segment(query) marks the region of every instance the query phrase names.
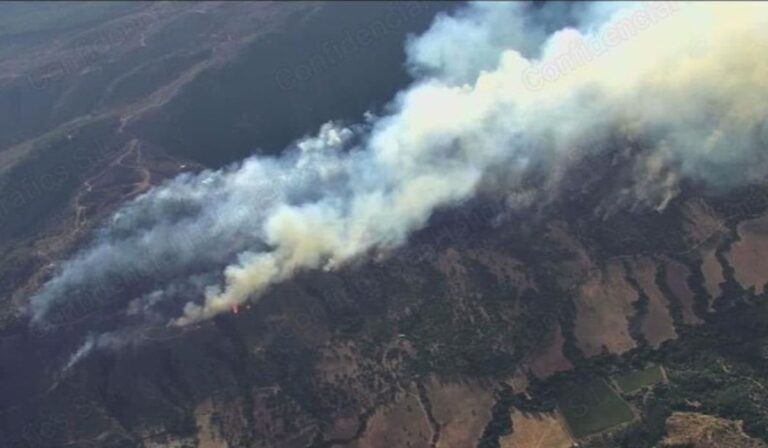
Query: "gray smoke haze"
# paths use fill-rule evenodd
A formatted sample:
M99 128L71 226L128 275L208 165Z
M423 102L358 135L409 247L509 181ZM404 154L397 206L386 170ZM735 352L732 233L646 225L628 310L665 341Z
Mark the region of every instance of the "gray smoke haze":
M726 188L761 179L765 175L768 107L768 5L761 3L612 3L586 5L572 12L577 23L548 34L534 16L540 14L522 5L490 2L472 5L450 17L441 15L424 35L407 41L408 66L416 81L393 100L382 117L370 116L360 125L325 124L316 136L300 140L278 158L255 156L227 169L183 175L125 205L81 253L61 265L56 274L30 301L35 322L43 322L62 301L130 272L159 279L160 288L131 302L131 313L147 313L180 294L189 301L171 324L185 325L214 316L250 299L257 299L268 287L304 269L335 269L354 259L404 244L410 233L423 227L436 209L461 205L482 189L491 189L525 203L556 193L558 173L566 172L576 147L599 152L610 134L618 133L643 143L643 151L634 163L633 199L661 208L674 196L679 180L686 178ZM544 165L551 174L539 191L518 191L519 181L531 170Z

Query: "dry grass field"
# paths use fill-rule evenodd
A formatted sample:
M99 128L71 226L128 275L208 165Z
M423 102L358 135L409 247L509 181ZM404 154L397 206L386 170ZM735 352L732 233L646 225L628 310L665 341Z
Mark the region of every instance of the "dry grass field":
M745 288L754 287L757 294L763 293L768 282L768 259L765 255L768 251L768 217L763 217L742 223L737 227L740 240L733 245L727 257L734 268L736 280Z
M390 405L379 408L369 421L365 432L361 438L350 444L350 448L385 448L398 447L429 448L432 435L432 431L427 417L420 403L415 390L402 393L395 402Z
M577 316L574 329L579 348L588 356L593 356L599 354L605 346L609 352L619 354L634 348L636 344L629 332L629 319L634 313L632 303L638 299L637 294L630 284L626 281L621 263L613 261L608 263L605 270L595 270L581 288L577 300Z
M687 283L690 272L686 266L668 259L666 271L666 279L671 291L680 302L682 309L683 321L687 324L699 324L703 322L694 312L694 295Z
M648 313L644 318L641 325L642 331L651 346L657 349L663 342L676 338L677 334L674 327L674 323L669 311L669 301L660 290L656 283L656 265L654 261L646 257L641 257L631 263L633 276L641 288L648 297L649 301L648 306Z
M512 434L500 438L500 448L571 448L574 442L567 430L561 415L557 412L549 414L529 414L515 411L510 415L514 430Z
M435 418L441 428L440 437L436 445L437 448L460 448L476 445L481 436L484 429L490 419L494 400L492 389L488 386L475 382L444 382L434 379L428 385L428 391Z

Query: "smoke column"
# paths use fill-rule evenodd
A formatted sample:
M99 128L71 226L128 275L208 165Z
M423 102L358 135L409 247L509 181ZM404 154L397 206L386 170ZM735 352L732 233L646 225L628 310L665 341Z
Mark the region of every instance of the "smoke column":
M259 295L303 269L333 269L368 253L404 244L411 232L424 227L436 209L461 205L483 187L511 193L525 174L542 166L564 168L574 148L587 142L597 151L608 135L617 132L643 142L644 150L635 162L633 190L636 199L660 207L673 197L679 180L685 178L722 189L763 178L768 154L768 100L768 5L761 3L610 3L581 6L573 25L542 35L546 8L535 12L525 5L488 2L469 6L453 16L439 16L424 35L407 41L408 66L416 80L393 99L385 114L352 126L327 123L316 136L299 141L277 158L255 156L227 169L182 175L125 205L81 253L61 265L56 275L31 299L34 320L42 323L60 301L128 272L155 276L167 285L131 303L132 312L144 313L181 291L197 294L170 323L180 326L207 319ZM542 185L542 194L553 192Z

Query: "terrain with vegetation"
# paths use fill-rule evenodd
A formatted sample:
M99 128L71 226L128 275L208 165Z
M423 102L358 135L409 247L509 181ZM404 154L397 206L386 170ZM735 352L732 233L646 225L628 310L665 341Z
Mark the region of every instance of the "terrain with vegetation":
M768 441L768 193L768 185L754 185L719 195L688 185L663 211L636 209L601 215L595 212L614 191L630 151L607 151L578 165L565 179L569 192L543 209L511 212L502 198L484 194L459 208L441 211L401 249L333 271L309 270L273 288L259 301L193 326L156 328L128 347L97 352L64 370L80 337L115 320L107 304L114 295L131 295L132 284L119 285L89 303L63 308L53 329L31 331L25 311L29 297L49 277L56 264L84 245L117 205L180 173L224 166L254 151L270 155L330 119L353 119L382 106L409 78L400 68L405 35L425 30L436 12L454 7L450 4L239 3L101 3L82 11L77 4L43 10L12 3L0 5L0 391L0 446L13 448L170 447L445 448L486 447L764 447ZM372 32L372 42L353 41L341 57L319 60L307 74L296 68L362 29ZM377 20L392 10L400 16L397 27L382 26ZM5 20L9 7L24 20Z

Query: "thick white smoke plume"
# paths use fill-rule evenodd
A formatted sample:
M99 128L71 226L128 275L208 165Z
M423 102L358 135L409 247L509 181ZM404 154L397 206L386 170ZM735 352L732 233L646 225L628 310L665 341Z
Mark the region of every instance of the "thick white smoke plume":
M177 290L197 291L199 299L190 301L173 324L184 325L211 317L262 293L272 284L286 280L300 269L331 269L370 252L403 244L412 231L423 228L436 208L453 206L472 197L482 187L514 189L517 181L533 167L549 166L554 174L567 167L573 148L588 144L601 151L608 136L618 133L644 146L634 169L636 197L658 206L671 198L681 177L725 187L759 179L765 174L768 137L768 5L761 3L607 3L580 7L577 23L546 36L534 15L543 14L523 5L490 2L470 6L452 17L441 16L423 36L408 41L408 65L417 80L391 102L387 114L350 128L328 123L317 136L300 141L279 158L253 157L225 170L183 175L124 206L88 249L66 263L31 301L36 320L41 321L61 302L128 272L160 278L166 286L132 303L132 309L147 312Z

